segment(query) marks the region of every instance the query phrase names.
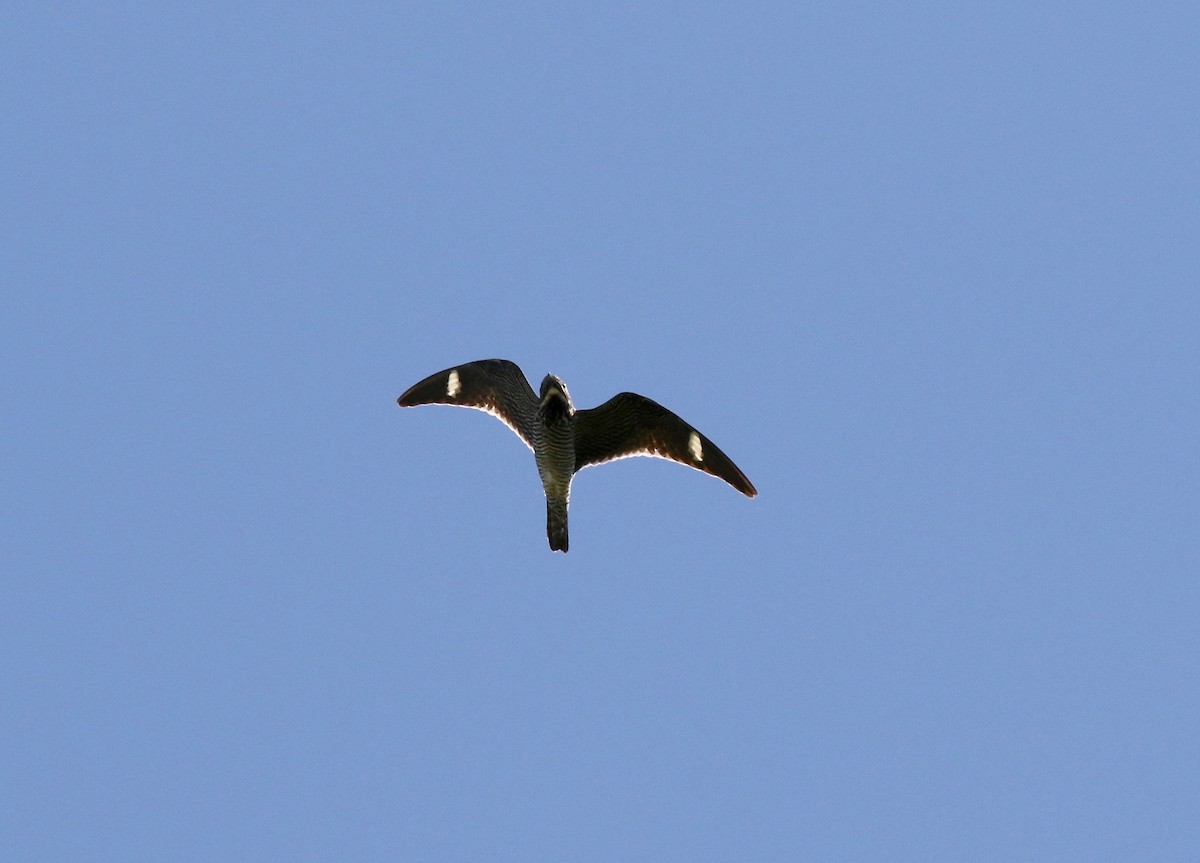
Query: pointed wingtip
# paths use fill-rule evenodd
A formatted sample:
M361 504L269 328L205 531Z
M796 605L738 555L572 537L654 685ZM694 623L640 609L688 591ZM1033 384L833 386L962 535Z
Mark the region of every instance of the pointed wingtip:
M739 473L737 477L738 481L727 480L733 487L748 498L753 498L757 496L758 492L754 485L743 475Z
M731 470L724 471L717 475L738 491L748 498L752 498L758 496L758 491L748 478L729 460L728 466Z

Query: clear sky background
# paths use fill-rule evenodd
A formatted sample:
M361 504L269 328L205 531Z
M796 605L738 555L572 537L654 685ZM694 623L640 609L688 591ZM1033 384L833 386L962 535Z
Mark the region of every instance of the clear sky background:
M1192 3L838 3L334 4L17 5L0 15L1 450L0 455L0 843L11 860L679 860L1200 860L1200 51L1200 15ZM579 474L572 497L570 554L548 551L543 498L531 453L500 423L475 411L397 408L396 395L434 370L493 355L563 377L582 408L632 389L671 407L726 451L761 491L750 501L714 479L660 460L632 459Z

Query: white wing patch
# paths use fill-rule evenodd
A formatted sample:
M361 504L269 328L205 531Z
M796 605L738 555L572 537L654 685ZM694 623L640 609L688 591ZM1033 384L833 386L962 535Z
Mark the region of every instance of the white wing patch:
M459 376L456 369L452 369L449 373L446 392L448 397L453 398L457 397L462 388Z
M703 460L703 450L700 437L697 432L692 431L689 438L688 449L693 458L698 462Z

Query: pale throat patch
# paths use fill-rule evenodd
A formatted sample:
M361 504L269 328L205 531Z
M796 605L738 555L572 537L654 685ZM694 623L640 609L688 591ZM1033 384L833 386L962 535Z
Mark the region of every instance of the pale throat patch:
M696 431L691 431L688 443L688 449L693 458L698 462L703 460L703 451L700 437Z
M452 398L456 397L461 390L461 384L457 370L450 370L448 378L447 389L447 396Z

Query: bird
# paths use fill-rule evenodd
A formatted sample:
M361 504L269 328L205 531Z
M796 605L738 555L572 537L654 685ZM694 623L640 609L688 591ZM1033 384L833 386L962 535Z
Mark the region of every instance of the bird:
M483 359L448 368L426 377L397 398L400 407L440 404L478 409L499 418L533 451L545 494L547 506L547 536L551 551L568 552L568 507L573 477L580 469L627 457L648 456L668 459L715 476L751 499L758 491L736 465L715 444L673 412L646 397L630 392L622 392L595 408L577 410L562 379L547 373L536 396L519 365L504 359Z

